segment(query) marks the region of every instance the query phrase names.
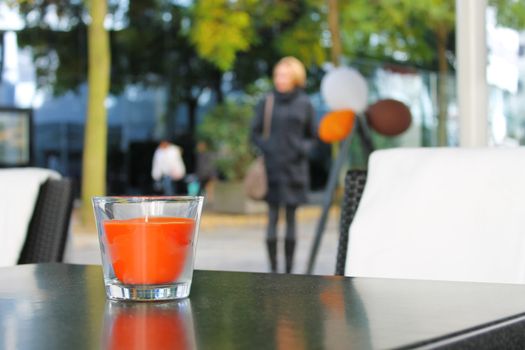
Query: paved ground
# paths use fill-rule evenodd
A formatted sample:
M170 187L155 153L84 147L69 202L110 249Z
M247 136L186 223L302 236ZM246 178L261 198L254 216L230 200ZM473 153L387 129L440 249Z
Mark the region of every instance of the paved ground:
M264 229L266 222L266 215L224 215L205 210L202 217L200 236L198 241L196 267L198 269L261 272L269 271L264 241ZM87 230L79 226L74 212L72 228L72 237L66 256L67 261L74 263L93 264L100 264L100 255L96 233L92 230ZM308 258L320 210L319 206L308 206L298 210L298 233L299 237L295 262L294 273L305 273ZM338 234L337 231L339 214L337 209L333 209L330 215L320 249L314 271L315 274L325 274L329 275L334 273ZM280 247L280 269L284 268L282 247ZM284 234L284 227L282 224L279 229L279 234Z

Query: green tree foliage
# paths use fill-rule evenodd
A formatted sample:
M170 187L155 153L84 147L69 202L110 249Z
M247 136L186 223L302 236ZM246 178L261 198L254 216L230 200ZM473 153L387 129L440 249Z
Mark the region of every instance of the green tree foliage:
M195 128L195 112L198 98L205 89L212 89L222 101L222 72L230 69L233 73L233 89L245 89L255 81L269 77L276 61L284 55L297 55L310 69L310 78L321 79L323 72L319 67L328 60L328 54L332 44L328 26L328 8L326 0L292 0L288 1L268 0L196 0L187 5L169 0L132 0L119 30L110 31L112 60L111 73L111 90L117 93L130 83L148 86L166 86L168 93L166 125L169 134L173 132L173 116L177 106L183 102L190 108L190 131ZM395 62L440 71L441 82L454 67L454 36L455 20L453 0L342 0L338 2L343 54L348 59L372 58L384 62ZM83 1L18 0L28 27L20 34L21 42L29 44L34 48L41 85L53 84L56 93L67 91L86 81L87 63L87 28L84 22L87 12ZM498 19L502 24L523 29L525 22L525 2L510 0L490 0L498 9ZM444 129L446 113L446 85L440 83L440 100L441 142L445 139ZM60 28L51 28L44 20L46 11L52 6L61 17ZM112 15L119 1L110 0L108 11ZM310 85L318 88L318 80Z
M295 11L296 19L285 26L277 39L275 43L275 48L284 56L294 56L301 60L307 67L318 66L322 64L328 60L328 54L329 42L323 39L327 32L326 5L325 0L308 0L304 1L299 11Z
M67 31L58 31L43 27L29 27L18 33L18 39L21 46L31 47L35 65L37 78L37 84L40 88L44 87L49 90L52 89L53 94L58 96L72 90L77 90L80 85L86 82L88 57L87 59L87 27L84 25L78 25Z
M455 28L455 0L377 0L373 1L359 0L354 0L346 3L341 12L344 50L349 57L370 57L383 61L388 61L419 66L428 69L438 71L438 142L442 145L447 144L446 125L448 100L447 81L450 69L454 69L455 44L454 40ZM490 2L497 7L499 21L504 25L519 29L524 27L525 19L525 2L510 0L494 0Z
M438 73L438 93L437 97L438 103L438 145L447 145L447 110L448 106L447 85L449 66L447 59L447 49L449 45L449 39L454 30L455 24L455 0L425 0L414 2L407 0L402 0L403 5L410 10L410 13L416 18L424 19L428 30L434 38L438 64L437 63Z
M235 59L237 52L244 51L248 49L253 38L251 18L247 12L242 10L241 6L242 2L234 2L226 0L213 0L209 1L198 1L194 9L195 17L198 18L193 24L191 32L191 41L196 44L199 55L215 64L221 69L225 71L231 68Z
M308 65L321 64L326 60L326 49L321 44L324 0L302 0L287 1L265 0L242 0L238 1L218 0L197 0L193 12L193 25L191 31L191 40L195 45L200 56L205 58L224 71L232 69L236 70L236 61L247 55L254 59L254 53L259 53L259 47L263 47L267 51L277 52L278 56L289 55L296 56Z
M383 61L398 62L404 64L408 63L439 71L438 100L438 137L440 145L446 144L446 134L447 100L446 81L448 74L447 50L454 50L450 46L450 41L454 28L454 0L423 0L419 1L401 0L377 0L371 3L363 0L355 0L344 7L342 12L343 22L343 39L345 52L351 56L370 57Z
M87 69L87 27L81 19L89 14L83 1L59 2L48 0L31 1L27 0L9 0L13 6L18 5L19 11L25 22L25 28L17 34L20 45L31 47L37 74L37 85L52 90L56 96L77 88L86 81ZM59 21L51 22L44 19L51 12L57 15Z
M167 92L165 124L161 129L166 131L165 137L172 138L175 133L174 127L177 105L186 104L189 110L189 128L192 135L196 122L196 111L197 101L202 92L207 88L214 90L218 99L222 101L221 79L222 73L211 63L199 56L189 38L190 25L192 20L191 8L174 4L169 0L141 0L130 2L128 10L118 30L110 30L111 57L111 93L120 94L129 83L147 87L165 87ZM83 1L57 2L52 0L24 1L19 9L25 18L26 28L18 34L21 45L31 47L34 55L39 85L50 89L57 95L76 89L87 81L87 27L83 20L87 17L87 9ZM60 16L60 29L45 21L46 13L56 9ZM108 9L110 18L115 18L118 0L111 0Z
M498 10L497 13L497 20L501 25L516 29L525 30L525 2L521 0L489 0L491 5L495 6Z
M412 64L422 65L431 61L434 56L431 49L429 49L426 36L428 30L426 25L420 25L418 17L411 15L409 10L402 4L401 0L377 0L373 2L361 0L355 0L341 8L341 22L344 51L347 57L367 57L381 61L400 62L408 61Z
M222 97L221 81L222 72L213 64L199 56L189 37L192 18L191 9L183 6L173 5L171 1L163 0L148 6L146 11L142 2L131 2L128 14L128 26L112 33L112 50L113 54L112 73L115 92L120 92L127 84L139 84L143 86L164 86L167 92L165 123L166 137L173 137L175 132L174 126L177 106L181 104L187 104L189 111L189 133L193 134L196 122L196 110L198 98L206 88L212 89L220 101Z

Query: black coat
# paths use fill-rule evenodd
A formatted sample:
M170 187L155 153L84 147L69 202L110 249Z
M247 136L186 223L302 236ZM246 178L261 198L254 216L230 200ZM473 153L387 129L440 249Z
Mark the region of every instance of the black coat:
M269 139L264 140L262 133L266 98L257 105L251 131L251 140L261 151L264 156L268 180L268 193L266 199L270 204L298 205L306 202L309 185L309 177L308 156L316 137L316 131L314 111L307 94L299 89L286 94L273 92L274 102Z

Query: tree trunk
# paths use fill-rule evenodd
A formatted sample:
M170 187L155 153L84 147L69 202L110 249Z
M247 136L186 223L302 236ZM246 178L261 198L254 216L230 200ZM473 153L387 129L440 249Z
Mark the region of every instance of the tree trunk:
M224 95L222 89L222 77L223 73L219 70L217 70L213 77L213 89L215 90L217 98L217 104L222 104L224 101Z
M342 53L342 49L340 33L339 17L338 0L328 0L328 24L332 42L331 49L331 59L334 66L339 66ZM333 142L332 145L332 157L334 161L337 157L339 152L339 142Z
M185 145L186 147L184 156L184 160L186 164L187 171L191 172L195 171L196 159L196 121L197 115L198 99L201 93L197 93L197 97L189 97L186 102L188 109L188 128L187 133L185 138Z
M438 89L437 93L438 105L438 146L445 146L448 144L447 131L448 102L447 95L448 67L446 56L446 50L449 32L445 25L438 27L436 33L438 57Z
M87 3L91 17L91 23L88 29L88 92L87 115L85 128L84 147L82 170L82 220L85 225L94 223L90 197L105 194L106 190L107 120L107 112L105 106L105 101L108 94L110 79L110 60L109 37L103 23L107 12L107 0L88 0Z
M193 137L195 136L196 126L196 115L197 109L198 97L194 99L190 97L187 101L188 109L188 116L189 120L188 121L189 131L188 129L189 134Z
M178 115L177 111L178 103L178 99L175 94L175 84L172 78L168 84L168 88L166 108L164 124L165 129L161 138L172 141L175 137L176 119Z
M0 32L0 84L2 83L4 62L5 53L4 38L4 32Z
M175 131L178 105L179 103L179 96L176 92L179 88L178 83L177 66L173 64L176 59L170 50L176 46L175 41L178 34L174 27L170 25L169 29L163 32L163 37L164 49L167 53L162 61L163 61L164 69L163 69L166 73L166 108L164 117L160 124L162 129L156 136L166 140L173 141L175 135Z
M331 59L334 66L339 66L342 53L342 48L340 34L339 18L338 5L338 0L328 0L328 24L332 42L331 49Z

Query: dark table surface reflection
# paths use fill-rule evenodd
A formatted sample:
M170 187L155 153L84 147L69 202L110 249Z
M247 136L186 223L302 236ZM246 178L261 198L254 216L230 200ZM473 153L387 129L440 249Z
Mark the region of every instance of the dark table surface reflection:
M0 349L282 349L376 349L427 346L473 348L514 346L524 341L525 328L521 320L525 311L525 286L515 285L440 282L309 276L203 271L195 271L190 299L157 303L112 302L105 299L101 267L59 264L26 265L0 269Z
M196 348L195 341L194 325L192 316L191 303L189 299L168 302L150 303L106 301L102 342L102 348L114 350L119 349L171 349L190 350Z

